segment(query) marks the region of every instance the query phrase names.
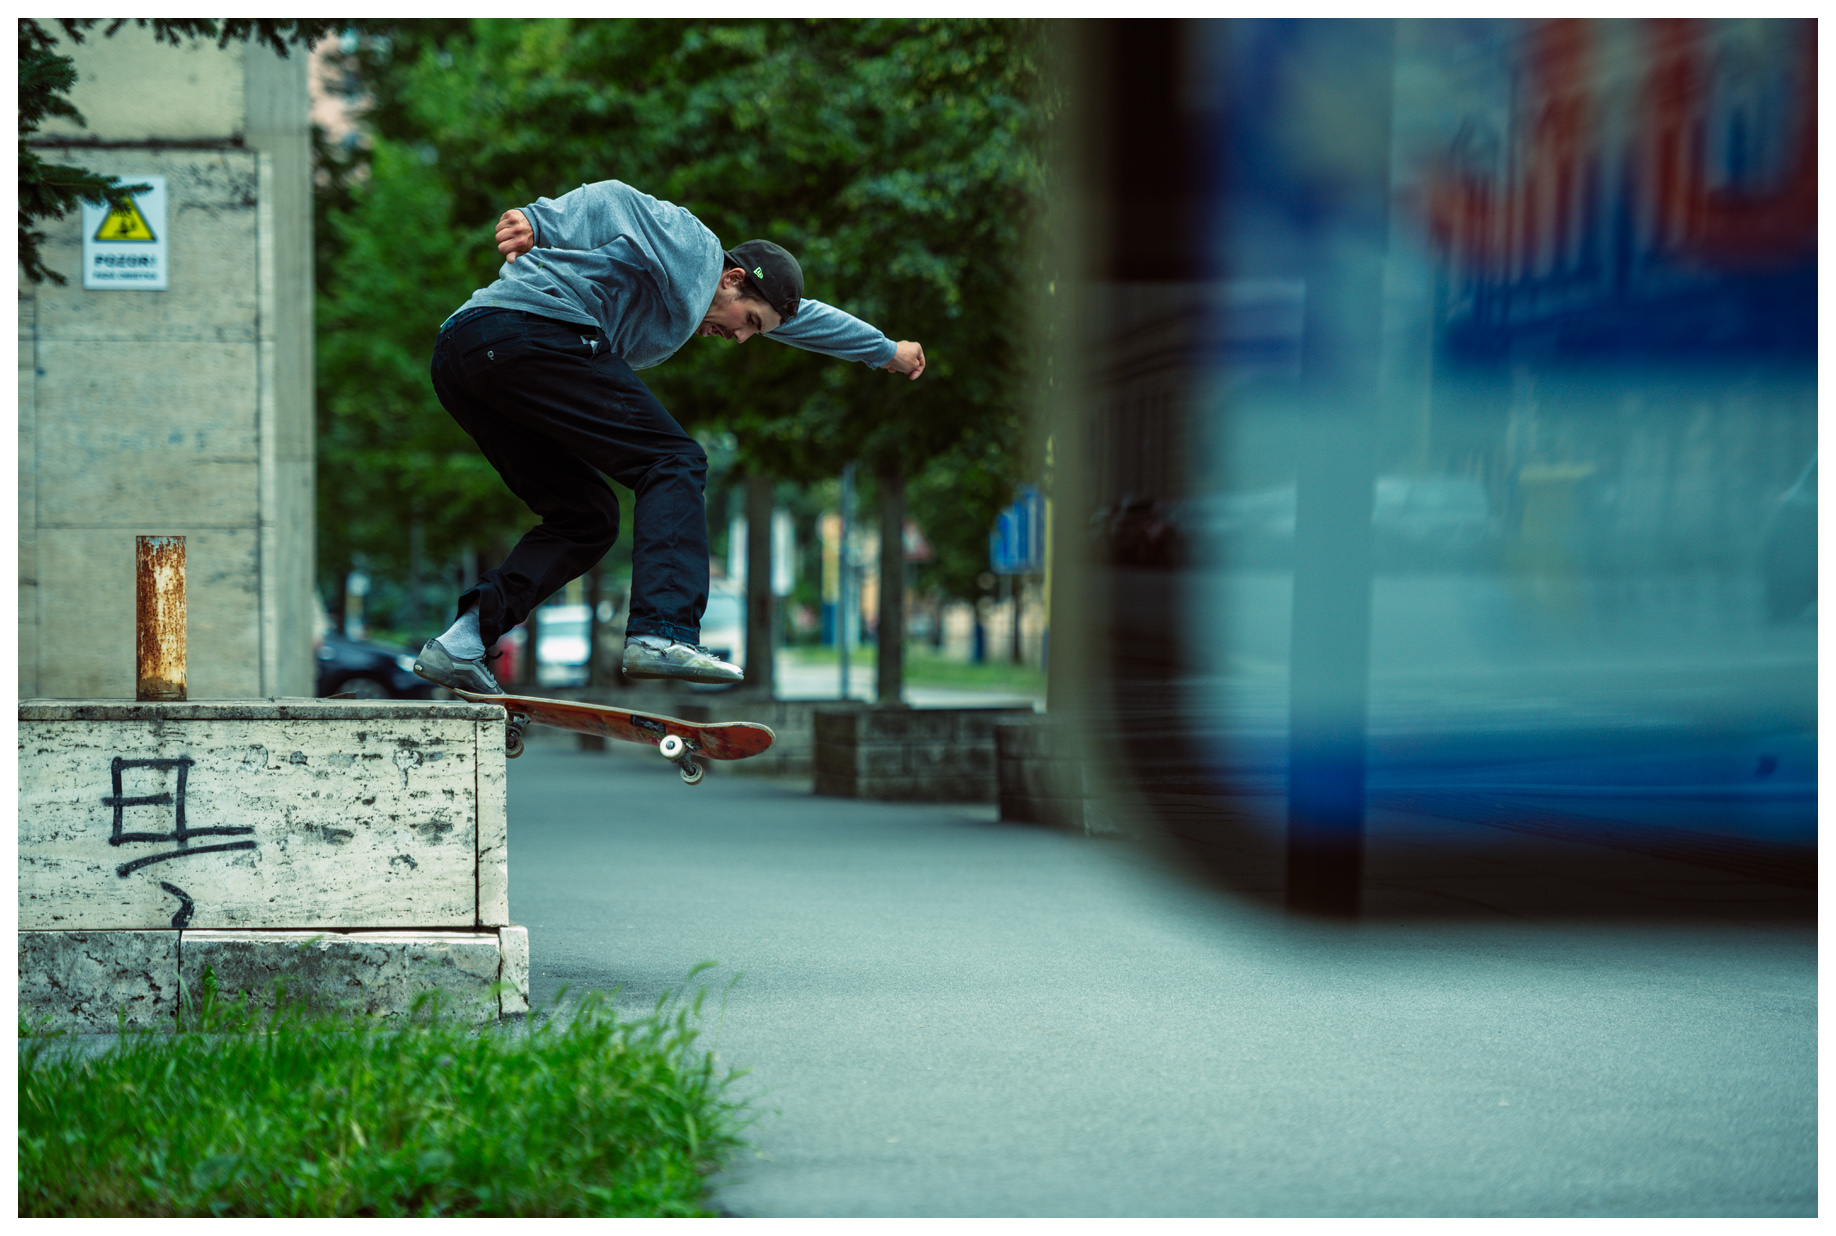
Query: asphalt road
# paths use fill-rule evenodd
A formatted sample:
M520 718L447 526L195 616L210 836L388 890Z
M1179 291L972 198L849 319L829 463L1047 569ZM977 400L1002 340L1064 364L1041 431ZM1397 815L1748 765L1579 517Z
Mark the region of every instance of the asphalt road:
M743 1216L1514 1215L1814 1215L1816 1211L1816 966L1814 925L1728 915L1611 923L1477 908L1459 919L1393 917L1346 926L1296 920L1190 884L1144 845L999 824L992 807L870 804L812 797L804 785L719 772L690 790L657 758L633 747L578 753L556 734L510 765L511 909L531 931L533 999L546 1007L559 991L621 988L620 1003L646 1007L702 960L719 961L707 1025L723 1061L746 1068L761 1116L748 1151L718 1180L718 1203Z

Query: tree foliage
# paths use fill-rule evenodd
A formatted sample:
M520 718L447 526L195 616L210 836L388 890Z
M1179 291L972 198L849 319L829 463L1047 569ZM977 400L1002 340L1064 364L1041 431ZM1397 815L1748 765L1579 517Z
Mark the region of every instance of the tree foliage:
M19 261L25 278L34 283L47 280L63 286L65 277L43 265L39 250L46 236L34 226L40 221L64 217L81 199L98 204L148 189L147 184L124 185L118 177L98 175L78 166L47 162L27 143L47 118L57 116L86 127L86 120L68 98L77 78L73 59L57 53L58 34L78 45L101 19L58 19L49 23L27 18L19 21L19 71L18 229ZM209 19L142 19L132 19L137 27L151 27L156 40L177 46L192 38L215 37L220 47L237 40L256 40L286 57L289 43L314 41L339 25L325 20L232 19L220 23ZM131 19L115 19L102 34L112 36Z
M509 532L528 520L439 406L425 376L436 326L498 268L491 229L503 209L612 177L690 209L727 244L763 235L798 254L808 292L926 347L928 372L918 383L770 343L695 342L644 378L692 433L733 435L743 467L802 482L833 475L850 459L913 476L913 512L930 526L972 525L982 555L989 521L1025 468L1029 313L1049 280L1031 261L1028 235L1050 191L1043 139L1056 105L1040 24L1021 21L564 20L412 22L357 46L344 60L373 136L367 176L339 176L328 201L319 327L322 544L398 562L405 505L427 510L430 553ZM959 564L938 581L963 594L974 586Z

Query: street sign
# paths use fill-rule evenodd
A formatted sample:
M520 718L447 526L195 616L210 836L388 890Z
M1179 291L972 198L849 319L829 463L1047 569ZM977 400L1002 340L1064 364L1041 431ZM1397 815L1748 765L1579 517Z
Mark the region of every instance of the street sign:
M144 183L152 186L146 192L99 205L85 201L80 205L83 243L83 287L94 290L167 290L168 282L166 207L166 177L147 175L125 175L122 182L129 184Z
M1032 486L1022 486L1017 500L998 514L995 528L990 534L990 565L993 573L1010 575L1039 573L1044 567L1044 519L1043 502L1039 490Z

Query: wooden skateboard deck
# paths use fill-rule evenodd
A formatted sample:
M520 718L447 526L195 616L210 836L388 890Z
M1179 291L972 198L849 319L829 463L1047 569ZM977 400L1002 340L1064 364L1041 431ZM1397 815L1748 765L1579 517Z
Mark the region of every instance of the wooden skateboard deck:
M531 723L654 746L681 769L684 780L695 785L703 773L692 757L717 760L740 760L760 753L771 747L776 735L767 725L746 721L698 723L623 707L504 694L496 695L457 691L456 695L473 702L501 705L509 715L506 730L506 754L513 758L521 753L524 726Z

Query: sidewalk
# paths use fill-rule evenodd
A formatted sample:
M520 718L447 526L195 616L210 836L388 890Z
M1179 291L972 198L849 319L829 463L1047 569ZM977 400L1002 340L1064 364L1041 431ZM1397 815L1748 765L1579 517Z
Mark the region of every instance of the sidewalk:
M716 989L738 972L716 1030L722 1059L744 1068L766 1114L751 1134L759 1147L719 1180L719 1203L737 1215L1808 1215L1816 1213L1816 966L1814 925L1731 911L1610 922L1478 905L1458 916L1383 917L1347 927L1293 919L1187 883L1145 846L997 824L992 808L881 804L814 798L803 784L714 774L692 791L642 751L581 752L537 745L510 767L512 915L531 930L533 1001L541 1008L560 990L622 988L621 1002L646 1007L704 958L723 964L701 979ZM1713 900L1720 885L1677 863L1649 869L1676 897ZM1584 867L1594 849L1542 841L1548 861Z

